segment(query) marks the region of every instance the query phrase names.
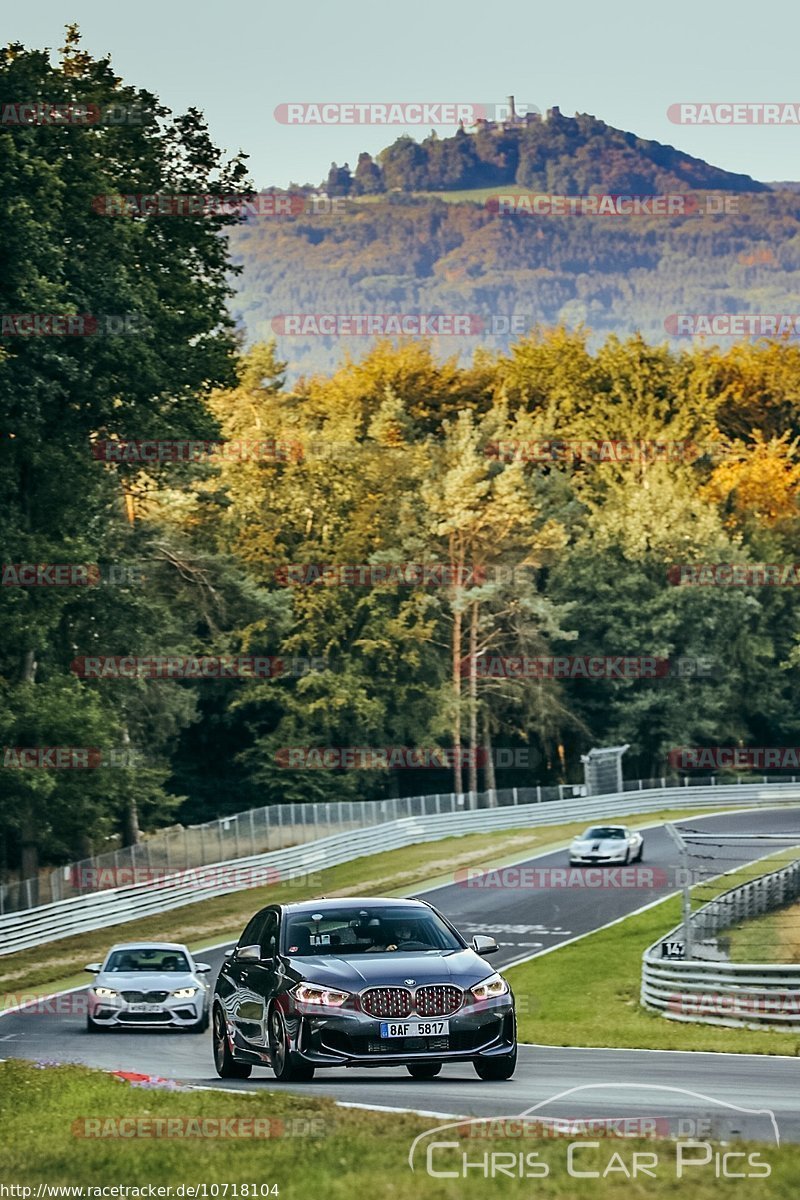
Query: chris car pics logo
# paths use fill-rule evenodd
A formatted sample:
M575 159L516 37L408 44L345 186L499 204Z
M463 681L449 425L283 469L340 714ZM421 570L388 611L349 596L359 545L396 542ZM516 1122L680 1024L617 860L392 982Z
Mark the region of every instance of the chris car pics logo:
M690 1089L652 1083L620 1083L608 1082L567 1088L514 1115L454 1119L418 1135L411 1144L407 1160L411 1171L437 1179L561 1179L636 1181L640 1187L653 1179L700 1181L767 1179L771 1174L770 1149L780 1146L780 1132L772 1109L747 1108ZM738 1137L763 1143L757 1150L737 1144Z

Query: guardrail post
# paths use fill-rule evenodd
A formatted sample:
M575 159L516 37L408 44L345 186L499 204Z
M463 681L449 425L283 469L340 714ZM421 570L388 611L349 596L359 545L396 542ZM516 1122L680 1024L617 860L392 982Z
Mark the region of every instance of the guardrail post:
M683 874L682 899L683 919L684 954L686 960L690 960L693 956L691 917L691 895L689 877L688 857L686 845L680 835L671 822L665 823L665 829L679 849Z

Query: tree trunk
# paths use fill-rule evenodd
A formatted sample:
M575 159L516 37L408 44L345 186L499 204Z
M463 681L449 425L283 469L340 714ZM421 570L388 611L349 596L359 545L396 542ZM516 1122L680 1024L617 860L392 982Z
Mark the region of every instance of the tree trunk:
M460 710L461 692L461 645L462 615L460 609L455 609L453 615L452 654L452 683L455 707L453 723L453 745L454 763L453 768L454 790L457 794L463 792L463 780L461 756L462 751L461 734L461 714Z
M123 846L138 845L141 839L138 815L138 809L135 796L132 792L128 797L124 814L122 836ZM130 738L127 723L122 728L122 740L126 755L126 761L130 746Z
M30 894L26 890L21 899L21 904L26 905L30 896L30 903L35 905L38 901L38 883L39 855L38 840L36 834L36 824L32 801L23 801L19 833L20 841L20 875L22 882L30 878L31 882Z
M478 612L478 605L476 601L471 606L469 640L469 731L470 745L469 770L469 791L476 794L478 789L477 776L478 742L477 668Z
M497 803L496 793L496 777L493 759L493 749L492 745L489 713L487 709L483 715L483 732L485 767L485 776L486 788L490 795L490 804L493 808Z

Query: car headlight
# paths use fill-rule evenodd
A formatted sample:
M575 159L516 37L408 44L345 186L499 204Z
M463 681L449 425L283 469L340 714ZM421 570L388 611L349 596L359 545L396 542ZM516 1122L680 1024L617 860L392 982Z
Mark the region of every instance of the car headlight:
M100 998L106 999L117 998L118 994L115 990L102 986L97 986L92 988L95 995Z
M199 989L196 987L183 987L172 992L171 994L173 999L187 999L196 995Z
M338 1007L344 1004L350 997L349 993L319 985L307 983L300 983L292 990L292 994L302 1003L316 1005Z
M499 997L508 993L509 989L508 985L504 978L498 974L493 974L483 981L470 988L471 993L477 1000L482 1001L491 998Z

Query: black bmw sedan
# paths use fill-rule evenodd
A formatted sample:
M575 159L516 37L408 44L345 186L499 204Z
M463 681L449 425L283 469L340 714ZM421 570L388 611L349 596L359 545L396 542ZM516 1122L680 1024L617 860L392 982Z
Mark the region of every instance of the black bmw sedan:
M214 1061L219 1077L248 1078L253 1066L271 1066L279 1081L309 1081L318 1067L405 1066L415 1079L432 1079L447 1061L471 1061L482 1080L503 1080L512 1077L517 1057L514 999L508 984L482 958L498 949L493 937L475 936L470 946L440 913L423 901L367 898L319 900L265 907L251 919L234 949L227 954L216 983L212 1010Z

